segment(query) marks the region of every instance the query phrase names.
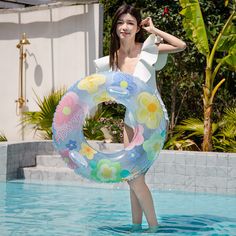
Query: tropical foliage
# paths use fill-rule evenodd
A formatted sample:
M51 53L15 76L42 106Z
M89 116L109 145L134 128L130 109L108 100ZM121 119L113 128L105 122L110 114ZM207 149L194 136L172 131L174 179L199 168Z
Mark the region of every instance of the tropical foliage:
M205 77L205 81L203 87L203 97L204 119L204 135L202 147L204 151L212 151L212 137L213 133L212 126L213 101L216 93L219 88L225 80L225 78L222 78L215 84L216 75L219 70L221 66L226 66L230 69L236 71L236 28L234 24L234 18L236 17L235 10L235 3L232 5L233 9L230 15L219 34L216 34L215 37L209 36L207 33L207 28L204 22L202 14L200 5L198 0L180 0L180 3L183 9L181 13L184 17L183 22L183 26L186 32L187 37L191 39L197 47L198 51L206 57ZM212 48L210 48L209 44L210 38L214 43ZM216 63L214 66L214 61Z
M188 118L190 119L183 120L180 124L175 127L173 137L169 139L165 145L165 148L176 150L201 150L201 147L204 134L204 124L202 120L194 118ZM227 108L221 120L217 123L213 123L212 126L213 144L213 148L215 151L232 152L236 152L236 108Z
M85 122L83 131L86 138L93 140L104 140L110 138L112 142L121 143L123 142L123 132L125 107L123 105L115 103L116 102L106 102L98 105L96 111L94 115L86 119ZM106 137L106 132L107 134L108 137Z
M219 132L214 136L213 137L213 146L215 150L226 152L236 152L236 108L230 108L226 110L226 111L222 118L222 119L219 123Z
M7 140L7 139L5 135L1 132L0 133L0 142L8 141Z
M22 127L25 128L26 126L29 127L35 131L35 134L39 135L41 138L46 139L52 139L52 128L53 116L56 110L56 108L58 104L65 92L65 89L60 89L53 92L46 96L42 99L37 95L35 94L36 98L36 102L38 106L39 110L37 111L30 111L24 112L24 114L22 120Z

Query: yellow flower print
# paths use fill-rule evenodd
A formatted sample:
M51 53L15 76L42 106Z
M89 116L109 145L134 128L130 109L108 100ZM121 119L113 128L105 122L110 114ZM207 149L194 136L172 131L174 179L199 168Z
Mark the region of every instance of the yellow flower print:
M81 146L81 148L79 152L80 154L85 156L88 158L86 159L92 160L94 156L94 154L98 153L88 145L86 143L82 143Z
M104 84L106 80L105 76L104 76L100 74L93 74L91 75L86 77L80 81L78 82L77 86L79 89L88 91L91 95L92 94L98 91L98 87L103 84Z
M136 112L136 117L138 122L140 123L144 123L148 128L153 129L157 128L163 115L162 107L161 106L156 96L153 95L147 92L141 92L138 96L137 98L138 108Z
M105 91L99 94L99 95L94 97L94 101L98 104L104 102L112 101L115 99L113 98Z

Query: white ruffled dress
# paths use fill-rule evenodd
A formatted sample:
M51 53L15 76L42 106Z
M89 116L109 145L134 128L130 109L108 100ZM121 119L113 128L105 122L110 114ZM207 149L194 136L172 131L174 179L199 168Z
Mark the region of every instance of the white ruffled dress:
M166 64L168 55L167 53L159 53L158 48L156 44L161 42L161 38L153 34L152 34L144 41L139 57L139 59L134 71L133 76L137 77L148 85L153 88L156 88L155 94L159 99L163 109L163 111L165 115L166 120L168 121L168 114L159 92L157 88L156 81L155 71L161 70ZM111 69L109 63L109 56L107 56L94 60L94 61L97 73L107 71L111 71ZM129 125L131 123L130 120L132 120L131 115L126 113L125 118L125 123Z

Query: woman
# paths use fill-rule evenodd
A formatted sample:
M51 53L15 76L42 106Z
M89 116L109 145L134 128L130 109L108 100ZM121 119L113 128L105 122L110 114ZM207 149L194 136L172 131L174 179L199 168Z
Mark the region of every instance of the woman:
M154 26L151 17L142 20L140 12L132 6L125 4L119 7L114 16L111 31L110 55L99 59L95 61L97 72L107 71L108 70L119 71L133 75L144 81L151 87L156 87L155 71L163 68L166 63L168 53L174 53L182 51L186 48L186 44L181 40L172 35L162 31ZM131 231L141 231L142 218L143 212L149 225L147 232L157 232L158 224L156 216L151 192L145 182L145 172L136 178L128 182L130 189L130 194L133 226L132 224ZM127 146L132 137L132 128L129 127L129 114L126 114L125 120L124 139L124 145ZM144 34L145 31L151 35L144 41ZM163 103L162 104L166 119L168 120L167 113ZM160 97L160 95L156 88L156 95Z

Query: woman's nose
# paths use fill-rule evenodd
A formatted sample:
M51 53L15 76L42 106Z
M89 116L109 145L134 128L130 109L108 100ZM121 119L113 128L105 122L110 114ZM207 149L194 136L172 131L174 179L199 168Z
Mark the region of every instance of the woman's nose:
M123 23L121 27L123 28L121 29L127 29L128 27L127 28L127 23Z

